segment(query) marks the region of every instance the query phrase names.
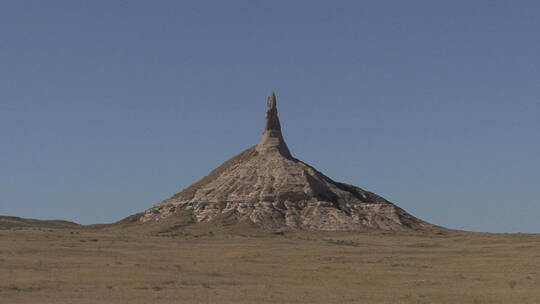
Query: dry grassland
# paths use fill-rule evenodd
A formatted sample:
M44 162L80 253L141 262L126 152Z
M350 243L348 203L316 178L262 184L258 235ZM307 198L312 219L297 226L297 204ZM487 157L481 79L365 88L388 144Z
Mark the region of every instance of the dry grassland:
M296 233L281 235L258 233L243 235L208 230L157 235L130 230L115 230L19 228L0 229L0 303L10 304L83 303L540 303L540 235L514 234L488 234L457 232L447 232L436 234L376 232L328 233Z

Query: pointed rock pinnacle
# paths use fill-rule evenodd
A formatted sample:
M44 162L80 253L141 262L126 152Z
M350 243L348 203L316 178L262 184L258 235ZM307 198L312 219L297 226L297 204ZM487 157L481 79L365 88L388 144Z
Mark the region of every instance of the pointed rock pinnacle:
M345 231L371 229L398 230L417 230L428 231L437 227L416 218L380 196L355 186L334 181L314 168L292 156L283 138L277 108L276 97L273 93L268 98L264 131L259 143L228 160L200 180L144 212L142 215L135 215L117 223L122 226L141 223L159 223L159 229L175 229L188 223L217 223L218 226L239 224L240 232L249 223L270 231L304 230L323 231Z
M274 92L267 99L266 119L264 132L260 142L259 143L256 148L259 153L265 153L275 151L288 158L292 157L288 148L283 138L281 130L280 122L278 117L276 97Z
M266 117L265 126L265 131L274 130L280 132L281 132L281 129L277 111L276 97L274 91L271 96L268 96L267 101Z

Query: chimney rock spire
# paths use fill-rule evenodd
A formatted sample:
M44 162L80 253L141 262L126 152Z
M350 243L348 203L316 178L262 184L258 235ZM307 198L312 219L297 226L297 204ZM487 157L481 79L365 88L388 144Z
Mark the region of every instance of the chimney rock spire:
M292 157L288 148L283 138L281 130L280 122L278 117L277 106L277 101L276 96L274 92L272 92L272 95L268 96L267 101L267 106L265 118L265 127L263 135L260 142L257 146L257 151L260 153L264 153L276 151L288 158Z

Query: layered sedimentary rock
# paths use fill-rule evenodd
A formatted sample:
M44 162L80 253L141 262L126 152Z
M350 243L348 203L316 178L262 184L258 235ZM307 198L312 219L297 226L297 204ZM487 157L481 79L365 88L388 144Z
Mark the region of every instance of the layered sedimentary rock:
M274 229L280 228L329 231L374 228L390 230L421 229L431 227L431 225L414 217L382 197L354 186L334 181L307 164L293 157L283 138L277 110L276 95L272 94L267 101L265 130L259 143L227 161L204 178L143 213L138 221L147 223L156 222L179 215L192 217L194 222L207 222L222 218L240 222L250 222L265 228Z

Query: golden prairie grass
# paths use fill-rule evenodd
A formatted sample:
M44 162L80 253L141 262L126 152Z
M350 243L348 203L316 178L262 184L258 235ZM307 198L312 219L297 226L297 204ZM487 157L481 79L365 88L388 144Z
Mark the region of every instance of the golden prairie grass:
M0 230L0 303L12 304L21 303L216 303L540 303L540 235L469 233L465 232L425 233L371 231L343 233L289 233L282 235L263 233L240 235L217 231L204 231L166 235L156 235L128 230L59 229L13 228Z

